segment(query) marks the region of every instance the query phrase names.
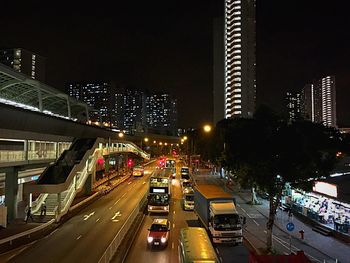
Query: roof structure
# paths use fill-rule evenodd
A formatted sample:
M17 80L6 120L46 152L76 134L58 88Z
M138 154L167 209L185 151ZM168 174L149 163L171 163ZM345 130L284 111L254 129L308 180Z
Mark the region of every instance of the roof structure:
M88 108L87 104L78 101L64 93L61 92L52 87L38 81L34 80L23 74L15 71L9 67L8 67L0 63L0 103L8 104L14 106L55 116L76 121L86 122L88 118Z

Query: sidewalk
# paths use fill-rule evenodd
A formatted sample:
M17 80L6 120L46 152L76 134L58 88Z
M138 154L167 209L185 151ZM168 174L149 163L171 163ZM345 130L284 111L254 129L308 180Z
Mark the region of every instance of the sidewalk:
M321 235L321 234L312 230L312 226L304 223L295 216L292 217L292 221L295 226L295 230L291 232L287 231L286 226L289 221L288 212L278 209L275 219L274 226L275 227L287 234L291 234L293 238L319 251L320 252L340 261L341 262L349 262L349 259L345 252L350 250L350 244L347 244L333 237ZM269 210L268 201L266 200L262 200L262 205L256 205L255 207L257 211L267 219ZM236 191L233 188L232 191L240 196L243 200L247 202L251 199L251 194L250 190L246 190ZM304 231L304 239L302 240L299 233L300 229ZM264 243L257 246L259 247L266 246L265 241L259 241Z

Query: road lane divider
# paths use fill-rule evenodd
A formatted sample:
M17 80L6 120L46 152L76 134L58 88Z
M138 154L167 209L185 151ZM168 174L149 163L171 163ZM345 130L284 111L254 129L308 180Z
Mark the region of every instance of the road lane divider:
M95 222L97 222L101 219L99 218L95 220L97 221Z
M79 235L76 239L77 240L79 240L82 236L83 235Z

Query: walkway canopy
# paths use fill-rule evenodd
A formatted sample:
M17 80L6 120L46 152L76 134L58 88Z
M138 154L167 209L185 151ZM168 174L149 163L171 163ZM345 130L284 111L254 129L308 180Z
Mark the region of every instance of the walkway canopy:
M80 102L61 92L45 84L27 77L26 75L19 73L0 63L0 103L3 103L29 110L36 111L55 116L85 123L88 118L88 108L87 104Z

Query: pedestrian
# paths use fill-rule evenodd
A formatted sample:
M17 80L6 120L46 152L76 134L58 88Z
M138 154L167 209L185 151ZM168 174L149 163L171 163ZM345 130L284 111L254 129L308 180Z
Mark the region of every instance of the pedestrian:
M41 211L40 216L44 216L42 215L46 216L46 205L45 201L44 201L41 206Z
M27 223L29 218L31 218L31 219L34 223L34 220L31 213L31 207L29 206L28 205L27 210L25 222Z

